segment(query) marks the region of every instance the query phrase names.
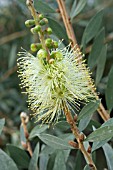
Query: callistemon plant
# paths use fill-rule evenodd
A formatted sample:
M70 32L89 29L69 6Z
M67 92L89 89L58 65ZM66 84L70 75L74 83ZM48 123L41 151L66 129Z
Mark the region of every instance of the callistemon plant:
M25 22L26 26L31 27L31 33L39 35L40 43L31 44L31 51L36 53L34 55L24 50L24 51L19 53L18 64L19 72L19 76L21 80L21 87L25 89L25 92L28 96L28 102L30 107L34 114L32 114L36 117L36 121L40 121L40 120L44 123L50 123L48 124L54 123L58 120L60 116L64 115L64 108L68 108L70 112L74 109L78 109L81 101L87 102L91 100L96 100L92 91L93 85L89 83L90 77L89 70L84 67L85 64L83 60L79 65L78 59L78 55L81 55L79 50L76 45L72 50L71 44L64 48L61 47L61 43L59 43L51 39L49 36L52 32L52 29L49 27L47 27L48 21L42 14L37 14L37 18L34 20L28 20Z

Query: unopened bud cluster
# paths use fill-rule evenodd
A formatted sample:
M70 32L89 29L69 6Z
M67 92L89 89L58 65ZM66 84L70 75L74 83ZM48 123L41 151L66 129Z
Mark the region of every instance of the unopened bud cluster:
M32 43L30 47L31 51L33 52L37 52L37 55L36 56L40 59L46 59L48 56L49 54L49 60L51 60L47 63L53 63L53 60L57 58L59 59L57 60L61 60L62 57L61 54L57 53L58 52L50 53L49 50L50 50L58 48L58 42L53 40L49 37L52 33L52 29L51 28L47 26L48 22L48 19L43 16L45 15L41 14L37 14L37 19L36 21L32 19L31 20L27 20L25 23L25 24L27 27L31 27L31 33L34 34L38 34L40 39L41 39L42 35L44 37L43 44L42 42L38 43Z

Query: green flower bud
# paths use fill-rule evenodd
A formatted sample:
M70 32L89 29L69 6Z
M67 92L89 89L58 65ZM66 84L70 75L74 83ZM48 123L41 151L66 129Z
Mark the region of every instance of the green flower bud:
M48 54L46 50L42 49L41 49L37 52L37 56L39 59L43 59L46 58Z
M53 44L52 39L49 38L45 40L45 42L46 46L50 49L53 48Z
M41 26L40 25L36 25L34 28L34 32L36 33L41 31Z
M42 48L42 44L40 43L33 43L32 45L31 43L30 49L31 47L31 51L35 52L41 49Z
M47 32L49 35L52 34L52 30L49 26L47 29Z
M44 18L38 23L42 26L48 24L48 19Z
M53 43L54 48L58 48L58 43L59 42L55 41Z
M63 58L63 54L61 52L57 51L56 53L56 57L58 61L61 61Z
M39 18L41 21L44 17L44 15L43 14L39 14Z
M31 47L31 51L36 52L37 50L36 44L31 44L30 49Z
M44 20L47 25L48 23L48 19L47 18L43 18L43 20Z
M59 61L61 61L63 57L62 53L58 51L56 52L57 51L52 51L50 57L58 60Z
M37 50L40 50L42 48L42 44L40 43L35 44L37 45Z
M26 27L30 27L34 25L35 25L35 21L33 20L29 20L25 21L25 23Z

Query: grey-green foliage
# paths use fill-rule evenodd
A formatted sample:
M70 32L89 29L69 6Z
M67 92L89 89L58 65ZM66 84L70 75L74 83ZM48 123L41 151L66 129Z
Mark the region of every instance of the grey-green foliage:
M15 170L24 168L37 170L37 166L41 170L55 170L60 169L65 170L89 170L89 166L85 162L81 152L71 147L68 142L75 139L71 132L70 127L64 118L62 119L52 127L48 127L48 125L40 125L34 124L32 120L30 120L28 125L29 137L33 152L33 157L31 158L27 151L21 148L20 147L21 142L25 144L26 140L23 127L21 126L19 132L20 119L19 115L21 111L25 111L29 114L26 103L27 97L22 94L18 84L20 83L16 73L17 69L16 66L17 52L21 50L21 46L27 50L30 50L30 44L34 41L29 30L25 27L24 22L31 17L24 0L5 0L0 2L0 45L0 68L0 136L0 147L4 149L0 151L0 170ZM81 46L81 50L86 54L85 59L91 69L93 78L96 84L97 91L98 91L104 105L112 117L113 101L113 69L112 65L113 61L113 43L112 39L113 25L113 7L111 1L111 5L107 6L108 1L98 0L94 1L78 0L80 1L72 0L67 0L64 2L68 5L67 9L78 41ZM78 119L76 123L80 131L84 131L87 141L93 141L92 153L96 152L98 157L106 162L106 167L102 162L95 158L96 165L102 169L106 168L112 170L113 164L113 148L112 150L113 142L112 138L113 136L113 119L111 119L104 124L97 115L93 115L99 105L100 101L88 103L78 111L73 109L73 117L75 112L79 113ZM63 46L68 45L69 42L64 25L58 13L56 13L57 6L57 2L52 0L34 0L35 6L37 11L43 13L49 19L49 26L53 29L53 33L56 39L64 39ZM19 32L21 37L23 30L26 34L22 37L17 38ZM97 152L97 148L101 151L103 149L104 154L99 154L102 152ZM12 143L6 146L7 143ZM12 40L9 40L11 36ZM110 141L109 144L106 142Z

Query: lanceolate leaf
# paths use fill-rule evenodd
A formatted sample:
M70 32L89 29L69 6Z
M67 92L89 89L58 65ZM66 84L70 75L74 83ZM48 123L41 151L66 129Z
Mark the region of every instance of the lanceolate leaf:
M109 139L106 139L102 141L98 142L94 142L92 148L92 152L100 148L101 147L111 139L112 138L107 138Z
M107 126L101 127L96 130L89 135L85 140L88 141L95 142L96 141L100 142L104 140L111 139L113 136L113 125L111 126Z
M110 138L105 139L98 142L94 142L92 148L92 152L97 149L101 147L111 139L111 135ZM106 127L111 126L113 126L113 118L110 119L106 122L102 124L101 128L104 127L108 126Z
M74 1L71 12L70 17L71 15L71 19L72 19L76 16L82 11L86 4L87 0L80 0L77 5L76 7L76 1Z
M61 170L59 169L63 170L66 170L65 159L64 160L64 155L63 151L58 151L56 155L55 161L54 164L53 170Z
M109 170L113 170L113 148L107 143L101 148L103 148L105 155L108 167Z
M71 19L73 19L75 15L76 8L77 2L77 0L74 0L71 10L70 15Z
M12 159L4 152L0 149L0 169L3 170L18 170L17 166L16 165Z
M54 136L53 135L45 134L41 134L37 136L45 143L49 146L50 146L56 149L64 149L62 150L67 149L73 149L73 147L72 147L67 143L69 142L64 142L66 141L62 139Z
M78 120L80 120L90 115L90 116L93 115L93 114L99 106L100 102L100 100L96 100L98 101L91 102L89 103L85 106L84 107L81 111L78 117Z
M94 38L98 31L100 27L103 15L103 10L99 12L89 21L89 22L85 29L82 40L82 44L83 46L89 42L92 38Z
M97 67L96 76L96 86L98 84L102 77L104 70L106 60L107 50L107 45L104 45L101 51L100 55L98 59Z
M0 119L0 135L1 133L5 123L5 119Z
M82 170L82 165L81 164L82 160L82 156L80 150L78 150L76 155L76 159L75 157L76 161L75 168L73 169L78 170Z
M46 3L41 0L36 0L35 2L34 0L34 5L37 11L43 13L48 13L46 14L51 13L55 13L55 10Z
M55 124L55 127L61 129L59 130L65 131L70 128L70 126L67 121L59 121L59 122Z
M21 124L20 129L20 138L21 142L26 143L26 139L23 127Z
M92 114L87 116L86 117L81 119L79 123L79 127L78 127L80 132L82 132L88 125L92 117Z
M38 170L37 165L37 163L39 155L39 143L38 143L35 148L34 153L33 151L33 155L30 161L28 170Z
M52 28L53 32L57 37L61 39L68 40L68 38L65 30L56 20L52 20L54 19L48 17L49 22L49 26Z
M8 143L7 148L8 150L12 159L13 159L19 168L28 168L30 158L27 153L23 150L13 145L9 145Z
M110 118L109 120L104 123L103 123L101 127L109 126L113 126L113 118Z
M44 125L40 126L42 125L38 125L34 127L29 136L29 139L36 137L37 135L45 131L48 127L48 125Z
M107 106L110 111L113 107L113 67L112 67L108 76L108 80L107 84L106 95L105 94Z
M99 62L98 59L99 56L101 52L103 46L105 34L105 29L104 28L102 29L101 30L95 39L94 43L93 44L91 52L88 58L88 65L90 68L91 69Z

